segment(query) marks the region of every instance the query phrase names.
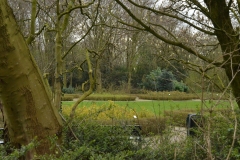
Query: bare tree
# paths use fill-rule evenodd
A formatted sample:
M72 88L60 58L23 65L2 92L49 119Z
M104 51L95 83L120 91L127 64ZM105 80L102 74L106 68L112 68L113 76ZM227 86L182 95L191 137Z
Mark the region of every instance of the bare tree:
M211 1L207 0L203 1L190 0L186 1L172 0L162 2L156 1L155 5L145 5L141 4L136 1L129 0L126 2L119 0L115 0L127 13L131 17L140 25L140 27L132 24L124 24L148 32L160 40L183 49L189 53L204 61L207 65L198 68L199 71L203 70L206 71L213 67L219 67L224 68L229 80L232 80L231 84L234 96L237 100L238 106L240 106L240 101L238 100L240 96L240 88L239 81L240 77L239 70L239 28L239 1L234 1L230 0L228 1L223 0L217 1ZM148 12L150 16L167 17L184 24L179 25L177 30L173 31L171 31L164 26L167 25L160 22L154 22L141 18L130 10L131 5ZM183 39L184 36L179 37L176 31L184 28L190 28L192 32L197 32L196 39L203 36L207 37L211 37L219 43L210 44L201 46L199 50L197 45L187 39ZM217 45L221 46L221 52L216 57L212 57L207 54L204 54L200 51L204 48L208 47L208 52Z

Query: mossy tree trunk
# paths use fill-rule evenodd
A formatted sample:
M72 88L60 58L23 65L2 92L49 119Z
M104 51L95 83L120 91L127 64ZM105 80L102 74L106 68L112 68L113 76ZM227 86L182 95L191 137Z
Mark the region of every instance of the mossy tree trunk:
M56 65L55 73L54 90L54 106L58 109L60 109L61 105L61 96L62 92L63 78L63 61L61 57L62 43L61 45L62 41L61 33L58 30L56 37L55 51Z
M57 20L55 29L56 31L56 35L55 40L56 38L55 45L55 49L56 67L55 72L54 91L54 106L58 109L62 108L61 107L62 86L63 84L63 70L64 66L62 55L63 44L62 46L63 36L62 38L63 33L66 29L68 24L70 13L60 13L60 3L61 2L57 1L57 6L56 10L57 16ZM68 10L70 10L73 6L73 0L71 0L71 1L68 5L67 11ZM63 17L63 21L62 19Z
M41 155L51 153L55 152L50 150L51 146L50 142L47 137L56 135L59 137L59 141L61 141L61 134L62 124L61 119L56 109L51 102L49 94L34 60L29 51L27 44L18 27L12 11L8 5L6 0L1 0L0 3L0 94L4 107L4 115L7 120L10 141L14 146L19 147L23 145L27 145L29 143L35 138L41 143L32 150L27 153L25 159L33 159L34 154Z

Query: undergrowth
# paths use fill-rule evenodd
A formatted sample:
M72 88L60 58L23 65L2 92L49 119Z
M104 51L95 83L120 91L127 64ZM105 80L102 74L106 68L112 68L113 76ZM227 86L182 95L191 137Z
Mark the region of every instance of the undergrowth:
M70 126L71 126L71 130L69 130L69 126L65 124L63 131L63 141L59 151L60 156L50 155L40 156L36 156L36 159L46 160L50 159L55 160L79 160L83 159L90 160L103 160L107 159L126 160L155 160L176 159L180 160L193 159L197 160L208 159L216 159L220 160L227 159L236 160L240 158L240 130L236 125L240 119L240 115L239 111L234 111L230 109L223 112L213 112L205 116L204 117L204 125L196 129L196 135L187 137L185 131L175 130L167 121L167 125L162 133L158 135L142 135L140 139L131 139L132 133L132 129L124 127L124 125L117 124L113 125L100 125L96 119L94 114L86 120L81 117L77 117ZM12 154L8 155L4 152L5 146L0 146L0 151L2 158L8 160L17 159L17 157L24 155L27 151L32 149L37 142L33 142L27 146L23 146L22 149L14 150L14 148Z

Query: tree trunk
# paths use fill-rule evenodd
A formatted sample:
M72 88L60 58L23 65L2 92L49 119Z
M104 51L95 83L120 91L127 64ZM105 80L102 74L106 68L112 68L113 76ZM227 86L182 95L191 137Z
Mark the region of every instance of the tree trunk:
M10 141L14 146L19 147L23 145L27 145L35 138L41 143L36 147L27 153L25 159L33 159L34 154L41 155L50 153L54 153L54 151L50 149L52 144L48 141L48 137L56 135L61 142L61 136L62 122L56 108L54 108L38 68L34 60L29 51L27 44L18 27L12 11L8 5L6 0L1 0L0 3L0 94L4 107L4 115L7 120Z
M128 76L127 89L128 93L132 92L131 91L131 85L132 77L132 73L130 69L128 72Z
M58 13L57 18L56 26L55 28L57 33L55 39L56 39L55 44L55 49L56 67L55 72L54 91L54 105L59 111L61 108L61 98L62 94L63 76L63 68L62 49L62 42L63 38L62 37L64 31L65 31L68 24L70 13L64 15L64 17L63 21L61 21L60 14L60 1L57 1L57 8L56 13ZM69 3L68 8L69 9L73 8L72 7L72 3Z
M73 86L72 81L73 83L73 70L70 74L70 77L69 88L72 88Z
M63 66L63 88L67 88L67 77L66 66L66 62L64 59L62 64Z
M102 92L102 78L101 74L100 63L102 62L101 59L99 59L97 60L96 69L96 85L97 83L96 87L96 91L98 92Z
M209 9L210 17L216 30L215 32L218 40L220 44L223 55L223 57L225 65L224 64L225 71L231 84L232 90L235 97L237 101L238 106L240 107L240 72L239 74L240 68L240 57L239 59L240 54L239 33L235 31L232 25L229 11L229 7L227 5L225 0L212 1L210 0L205 0L205 3Z
M58 30L57 36L56 34L55 50L56 66L55 72L54 91L54 106L59 110L61 107L61 99L62 91L63 77L62 73L63 61L61 57L62 44L61 43L62 39L60 34Z

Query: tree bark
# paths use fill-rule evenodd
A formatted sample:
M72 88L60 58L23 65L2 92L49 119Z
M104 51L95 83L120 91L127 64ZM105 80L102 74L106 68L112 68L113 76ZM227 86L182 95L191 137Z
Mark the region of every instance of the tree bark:
M62 42L63 38L62 36L64 31L65 31L68 24L70 13L64 15L63 23L62 21L61 23L60 8L60 3L58 0L57 4L57 8L56 12L58 15L55 29L56 29L57 34L56 32L55 51L56 65L55 72L54 91L54 105L59 111L61 108L61 98L62 94L63 76L63 68L62 49L63 49ZM72 8L72 4L71 2L68 6L68 10Z
M63 88L67 88L67 77L66 66L66 62L64 59L62 64L63 66Z
M240 54L240 50L239 33L237 33L234 29L232 25L229 11L229 7L227 5L225 0L212 1L210 0L205 0L205 4L207 5L210 15L211 20L213 24L216 29L215 32L218 40L220 44L223 56L225 63L224 67L229 80L230 82L231 80L231 85L233 93L237 101L238 106L240 107L240 72L239 74L240 68L240 57L239 59Z
M23 145L27 145L35 138L41 143L36 147L27 153L25 159L33 159L34 154L40 155L53 153L56 151L50 150L51 144L47 137L57 135L60 143L61 137L62 122L56 108L53 107L49 94L34 60L29 50L26 42L18 27L12 11L8 5L6 0L1 0L0 3L0 97L2 100L4 107L4 115L7 120L10 141L14 146L19 147Z
M58 30L56 37L55 51L56 65L55 73L54 90L54 106L59 110L61 107L61 97L62 93L63 77L63 72L62 74L63 68L63 61L61 57L62 44L62 39L61 35Z

